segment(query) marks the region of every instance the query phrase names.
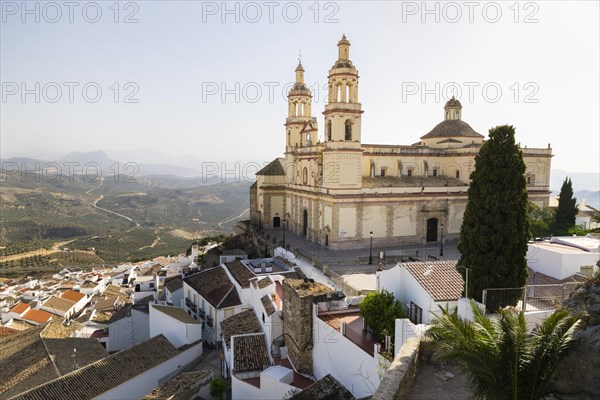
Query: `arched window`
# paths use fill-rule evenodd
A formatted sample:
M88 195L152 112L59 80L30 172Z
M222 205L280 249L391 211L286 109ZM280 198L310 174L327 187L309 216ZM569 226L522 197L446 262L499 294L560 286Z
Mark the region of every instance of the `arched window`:
M330 141L332 140L332 121L330 120L328 120L327 125L327 140Z
M345 125L345 140L352 140L352 124L350 120L346 120Z
M308 171L306 167L303 170L302 174L303 178L303 184L306 185L308 184Z

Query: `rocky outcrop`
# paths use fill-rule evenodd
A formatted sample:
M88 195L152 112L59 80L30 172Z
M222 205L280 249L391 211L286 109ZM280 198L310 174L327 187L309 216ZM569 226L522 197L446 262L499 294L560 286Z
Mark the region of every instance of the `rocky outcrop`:
M547 388L548 394L544 399L576 400L599 399L600 395L600 275L596 274L594 278L590 279L574 292L563 303L563 307L567 309L573 314L580 314L584 323L584 329L577 333L575 345L560 363Z

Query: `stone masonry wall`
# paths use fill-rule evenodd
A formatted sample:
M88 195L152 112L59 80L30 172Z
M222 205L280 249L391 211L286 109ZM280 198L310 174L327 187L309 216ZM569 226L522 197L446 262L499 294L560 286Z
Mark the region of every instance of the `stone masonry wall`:
M288 350L288 356L291 362L299 372L311 375L313 372L313 359L312 354L313 344L312 297L307 297L301 298L293 288L291 288L284 280L283 289L283 327L285 344Z
M377 390L373 395L372 400L402 400L406 399L414 382L418 364L420 343L420 338L411 338L406 341L398 353L390 367L386 372Z

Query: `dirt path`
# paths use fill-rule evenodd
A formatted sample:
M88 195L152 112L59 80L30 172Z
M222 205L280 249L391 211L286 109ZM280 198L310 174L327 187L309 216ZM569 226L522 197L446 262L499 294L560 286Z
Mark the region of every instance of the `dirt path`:
M157 235L156 234L156 238L151 245L145 246L142 247L137 250L142 250L146 248L152 248L154 247L159 243L161 238Z
M100 195L100 197L93 202L93 207L100 210L110 213L125 219L133 223L137 226L141 226L140 225L131 219L131 218L113 211L107 209L102 207L98 206L97 205L98 202L103 199L104 195Z
M55 243L49 251L43 248L22 253L15 254L8 256L0 257L0 262L4 262L8 261L19 260L23 258L35 256L44 253L44 255L50 255L54 253L58 252L59 248L60 248L76 240L74 239L72 240Z

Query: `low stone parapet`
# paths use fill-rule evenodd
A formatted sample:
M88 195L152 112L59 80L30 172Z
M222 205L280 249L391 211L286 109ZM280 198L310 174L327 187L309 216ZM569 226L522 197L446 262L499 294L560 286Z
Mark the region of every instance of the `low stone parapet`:
M386 372L377 390L373 395L372 400L402 400L407 398L415 379L419 357L420 339L415 337L407 340L399 351L390 367Z

